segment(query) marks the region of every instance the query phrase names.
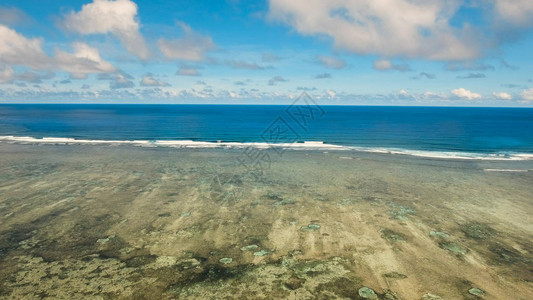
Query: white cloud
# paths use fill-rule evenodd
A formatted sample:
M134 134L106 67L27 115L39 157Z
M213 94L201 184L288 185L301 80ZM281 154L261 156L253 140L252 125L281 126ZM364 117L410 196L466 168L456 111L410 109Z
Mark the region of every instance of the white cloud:
M457 1L436 0L432 1L417 1L403 0L389 1L361 0L355 1L347 0L324 1L320 0L269 0L269 19L278 20L288 24L301 34L312 36L327 36L332 38L336 48L346 50L359 54L378 54L385 57L392 57L399 56L411 58L423 58L435 60L462 60L475 58L480 55L479 46L467 23L461 28L452 27L450 21L459 7Z
M133 77L129 75L121 73L117 73L116 75L115 73L110 83L110 88L113 89L131 88L135 86L135 85L130 79L134 78Z
M34 69L44 69L48 63L49 65L49 59L41 48L43 40L39 38L33 38L29 39L18 33L14 30L0 24L0 62L7 64L26 65Z
M388 60L380 59L382 60L377 60L373 62L373 68L376 70L384 71L389 70L394 70L403 72L410 71L410 67L406 64L395 64Z
M21 25L25 25L33 22L33 19L24 12L21 10L15 7L0 7L0 23L10 26Z
M24 81L32 83L42 83L42 80L47 80L51 79L55 77L55 73L53 72L49 72L42 74L30 71L26 71L21 73L15 74L14 80L19 81Z
M486 64L474 61L462 61L460 62L448 62L445 67L446 70L451 71L456 71L473 70L480 71L495 70L495 67L491 65Z
M270 52L266 52L262 54L262 61L270 63L275 62L281 59L280 57Z
M318 79L327 79L332 77L330 73L322 73L317 75L313 78Z
M169 86L169 84L160 80L154 78L152 74L147 74L145 75L144 75L140 83L141 86L148 87L162 87Z
M533 23L533 1L529 0L495 0L495 10L499 17L505 21L513 25L523 27L527 26Z
M100 57L98 50L83 43L72 43L73 52L71 53L56 49L54 57L48 56L42 49L43 38L27 38L13 30L3 25L0 25L0 63L7 65L17 65L26 66L35 70L59 70L69 72L75 77L84 77L90 73L102 73L115 71L115 67Z
M331 90L326 90L325 93L328 99L329 98L331 99L336 97L337 93L335 91Z
M439 100L447 98L445 94L441 93L437 93L432 91L425 91L421 96L421 98L426 99L439 99Z
M505 100L512 100L512 96L510 94L503 92L493 92L492 95L498 99Z
M225 60L220 62L214 61L211 62L217 64L219 63L227 65L235 69L256 70L262 70L266 68L253 62L249 62L238 60Z
M529 101L533 101L533 88L531 88L527 90L523 90L521 93L521 97L525 100Z
M10 66L5 66L7 65L0 64L0 83L8 83L12 81L14 77L15 72L14 71Z
M209 36L204 36L192 30L191 27L179 21L178 24L181 28L184 34L184 37L180 39L169 40L162 38L157 43L160 50L167 59L177 59L191 61L196 61L196 62L204 60L206 52L210 51L216 48L215 44Z
M55 60L56 65L62 70L71 73L74 78L84 78L89 73L106 73L115 71L115 67L110 63L104 60L100 57L98 49L91 47L86 44L77 42L72 44L73 53L70 53L59 50L56 51Z
M284 82L288 81L287 79L283 78L284 77L278 75L273 77L268 81L268 85L271 86L277 85L275 84L279 82Z
M189 76L199 76L201 75L199 71L198 72L198 67L185 65L181 65L176 73L176 75Z
M478 99L482 98L481 94L475 93L470 91L463 88L458 88L460 89L455 89L451 91L451 94L459 98L461 98L471 100Z
M336 57L322 56L317 56L317 59L319 63L328 68L337 69L341 69L345 67L346 66L346 62L344 60L335 58Z
M80 12L72 12L66 15L63 24L66 29L81 34L113 34L119 39L126 49L129 52L144 60L148 59L150 52L143 37L139 31L140 25L137 19L137 5L133 2L129 0L118 0L114 1L106 0L94 0L93 2L83 6Z

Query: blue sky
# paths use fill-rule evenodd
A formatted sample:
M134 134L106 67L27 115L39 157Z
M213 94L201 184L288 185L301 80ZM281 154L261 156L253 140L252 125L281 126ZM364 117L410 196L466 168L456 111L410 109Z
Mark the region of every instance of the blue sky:
M46 1L5 0L0 3L0 102L167 103L245 103L276 104L287 103L305 91L325 104L489 106L533 106L533 0L446 1L378 0L292 0L246 1L234 0L202 1L132 1L128 0Z

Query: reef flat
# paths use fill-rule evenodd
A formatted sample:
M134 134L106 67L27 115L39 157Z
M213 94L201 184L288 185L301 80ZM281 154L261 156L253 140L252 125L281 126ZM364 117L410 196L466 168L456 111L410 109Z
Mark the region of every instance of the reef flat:
M490 161L434 159L350 151L286 151L276 157L260 177L238 162L244 153L237 149L187 149L89 145L24 145L0 144L0 299L517 299L530 299L533 294L533 180L533 161ZM487 170L521 170L516 172L496 172Z

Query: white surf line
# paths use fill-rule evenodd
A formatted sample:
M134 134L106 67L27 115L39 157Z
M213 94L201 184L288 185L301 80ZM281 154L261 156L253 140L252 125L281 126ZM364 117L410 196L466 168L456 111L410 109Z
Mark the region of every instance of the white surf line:
M523 169L483 169L483 171L488 172L528 172L533 171L533 170Z
M157 140L153 141L145 140L88 140L69 138L62 138L48 137L40 138L8 136L0 136L0 143L3 142L19 144L59 144L57 145L70 144L107 145L120 145L124 144L145 147L158 147L191 148L233 148L242 149L250 147L261 149L275 148L279 148L295 150L343 150L341 151L350 150L371 153L391 154L440 159L473 160L489 160L514 161L533 160L533 154L525 153L519 153L507 155L503 154L491 154L483 155L474 153L460 152L445 152L380 148L348 146L329 144L319 141L308 141L282 144L255 142L244 143L240 142L209 142L186 140Z
M348 147L351 149L356 151L374 153L389 154L406 155L418 157L442 159L472 160L487 160L496 161L500 160L507 161L512 161L533 160L533 154L529 154L523 153L507 155L501 154L473 155L472 153L462 152L436 152L416 150L405 150L381 148Z
M207 142L187 140L157 140L153 141L143 140L88 140L68 138L63 138L45 137L41 139L30 137L0 136L0 142L14 143L19 144L32 144L36 143L45 144L78 144L101 145L116 145L125 144L139 146L157 146L181 148L243 148L252 147L262 149L266 149L274 147L303 150L348 150L343 146L328 144L317 141L308 141L283 144L277 144L254 142L247 143L233 142Z

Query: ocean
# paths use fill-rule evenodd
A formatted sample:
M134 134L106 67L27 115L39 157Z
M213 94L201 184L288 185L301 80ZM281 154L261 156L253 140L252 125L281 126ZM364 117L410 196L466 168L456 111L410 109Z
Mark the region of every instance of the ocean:
M312 141L370 151L385 151L441 157L443 153L453 157L512 157L516 156L527 157L533 153L533 109L523 108L424 107L344 106L319 106L314 102L309 105L284 106L280 105L129 105L79 104L0 104L0 137L67 138L79 140L144 141L174 141L261 143L277 144L288 146L306 141ZM273 130L279 134L272 138Z
M533 276L533 200L533 113L532 109L406 107L318 106L313 103L296 106L183 105L0 105L0 299L424 299L531 299Z

